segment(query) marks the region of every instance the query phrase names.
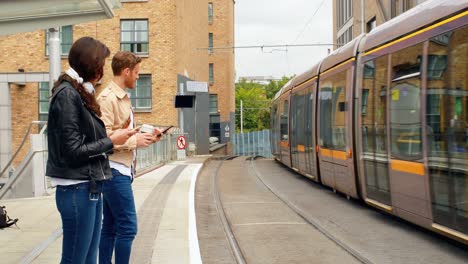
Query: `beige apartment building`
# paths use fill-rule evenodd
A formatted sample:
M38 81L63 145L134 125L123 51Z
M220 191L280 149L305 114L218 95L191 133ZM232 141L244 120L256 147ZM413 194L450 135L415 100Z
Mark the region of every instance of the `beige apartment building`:
M234 0L188 0L166 1L142 0L121 0L122 8L116 9L114 18L95 22L60 27L61 49L62 56L61 63L62 72L68 68L67 54L74 40L84 36L89 36L99 39L111 49L111 56L121 49L131 51L142 57L140 76L135 90L129 91L138 122L163 126L179 124L179 112L174 105L174 99L179 90L181 79L208 83L204 97L209 99L207 124L198 124L205 126L205 136L216 136L223 142L229 142L229 129L234 126L235 99L234 78L234 50L218 52L213 46L234 46ZM44 78L44 82L8 82L7 93L4 88L1 95L5 104L10 104L10 115L0 117L11 129L10 138L0 138L0 144L10 144L10 156L18 148L32 120L47 120L49 93L49 83ZM47 77L49 66L46 29L37 31L0 37L0 74L17 73L30 73L42 73ZM104 76L97 88L98 94L108 83L112 77L110 57L106 63ZM25 147L15 164L19 162L29 148ZM5 156L0 161L0 169L7 163Z
M367 33L377 26L403 13L426 0L333 0L333 43L338 47L342 46L350 41L362 33Z

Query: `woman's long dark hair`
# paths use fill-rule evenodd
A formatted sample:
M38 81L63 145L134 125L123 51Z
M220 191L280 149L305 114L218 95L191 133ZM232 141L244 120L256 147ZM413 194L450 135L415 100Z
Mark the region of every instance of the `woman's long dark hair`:
M109 48L99 41L90 37L83 37L75 41L73 44L68 55L69 66L76 71L83 80L83 82L88 82L96 79L98 80L102 78L104 74L104 69L105 60L110 54ZM52 92L54 93L58 86L64 81L71 83L72 85L78 92L86 104L87 107L99 116L101 116L100 108L94 95L87 92L85 88L75 80L66 74L62 74L54 85Z

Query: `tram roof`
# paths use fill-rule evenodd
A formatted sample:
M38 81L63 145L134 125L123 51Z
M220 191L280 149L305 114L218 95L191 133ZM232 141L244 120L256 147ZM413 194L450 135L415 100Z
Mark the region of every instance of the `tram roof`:
M320 73L322 73L327 70L353 57L356 55L357 49L360 42L360 41L364 35L360 35L355 38L341 47L332 52L331 54L324 59L321 66L320 67Z
M321 60L313 66L308 70L300 74L294 78L294 86L300 85L301 84L305 82L309 79L313 78L313 77L318 75L319 71L320 63L323 61Z
M281 96L282 94L288 90L290 90L293 86L293 82L294 78L290 79L275 95L273 100L275 100Z
M399 37L410 33L426 25L430 24L461 10L468 8L468 0L429 0L418 5L404 13L388 21L377 27L367 34L365 43L361 48L362 51L366 51L389 42Z

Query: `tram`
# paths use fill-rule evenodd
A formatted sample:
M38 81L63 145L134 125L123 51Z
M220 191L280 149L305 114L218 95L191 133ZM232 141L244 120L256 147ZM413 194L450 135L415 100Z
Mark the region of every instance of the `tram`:
M303 175L351 198L361 199L369 205L421 226L462 242L468 245L468 0L429 0L376 28L369 33L361 35L290 81L276 94L271 107L271 139L272 153L275 159Z

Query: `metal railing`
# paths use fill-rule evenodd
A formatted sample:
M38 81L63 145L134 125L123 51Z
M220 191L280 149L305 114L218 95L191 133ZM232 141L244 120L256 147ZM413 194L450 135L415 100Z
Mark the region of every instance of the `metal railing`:
M259 131L244 133L237 133L233 134L231 139L233 155L246 156L261 156L265 157L270 158L272 157L270 145L270 130L263 130Z
M177 159L177 152L176 141L178 136L182 135L186 137L189 135L185 133L174 132L173 133L165 135L160 141L145 148L138 149L137 154L137 163L136 168L137 172L148 168L153 167L168 161Z
M46 130L47 122L41 121L33 121L30 125L20 145L1 173L4 174L11 165L13 161L24 146L28 137L31 138L31 147L26 155L22 160L19 165L0 190L0 199L5 198L15 198L47 195L53 192L53 188L50 184L50 178L45 176L45 169L47 161L47 137L43 134ZM176 127L172 133L164 136L160 141L145 148L138 149L137 154L137 172L141 172L169 161L177 159L177 152L176 141L178 136L182 135L186 137L189 135L180 132ZM31 129L33 125L44 125L38 135L31 134Z

